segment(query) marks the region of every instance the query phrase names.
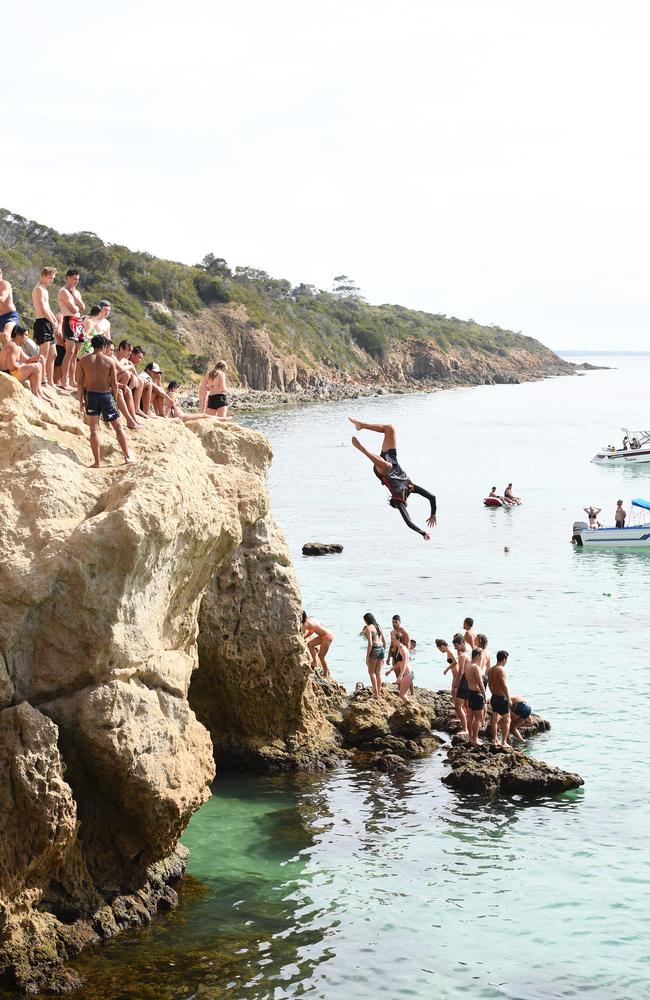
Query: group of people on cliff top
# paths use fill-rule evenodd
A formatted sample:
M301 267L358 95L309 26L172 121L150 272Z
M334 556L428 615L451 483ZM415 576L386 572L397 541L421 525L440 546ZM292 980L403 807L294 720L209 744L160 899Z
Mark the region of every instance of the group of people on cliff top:
M49 290L56 277L56 268L47 266L42 268L38 282L31 291L35 317L32 338L28 327L22 324L15 305L12 286L0 270L0 371L27 386L38 399L52 402L47 390L78 395L80 410L89 427L94 469L100 467L100 418L113 427L126 464L133 462L122 417L129 430L136 431L150 418L178 418L184 421L207 418L229 420L225 361L218 361L209 367L199 387L200 412L185 414L178 399L179 381L170 381L165 389L162 380L163 372L156 362L148 362L139 370L145 359L145 349L124 338L116 346L111 335L111 303L103 298L87 312L79 286L80 271L70 267L57 294L57 313L50 303Z
M460 725L460 733L467 736L471 745L482 743L478 735L488 724L488 687L490 692L489 705L491 712L489 723L490 742L506 746L510 737L521 742L520 730L530 718L533 710L523 697L509 690L506 669L509 653L500 649L493 664L486 634L474 632L474 618L466 617L462 629L454 635L450 644L444 639L435 639L436 646L448 662L443 674L451 673L451 697L455 713ZM372 613L368 612L363 616L364 626L361 633L367 642L366 661L373 696L380 700L382 688L382 668L385 660L388 667L385 677L394 672L399 695L406 702L411 701L414 694L414 672L412 663L417 645L397 614L393 615L389 641ZM315 671L320 667L325 679L332 681L326 657L335 637L333 632L320 622L302 611L302 627ZM363 689L360 681L356 689Z

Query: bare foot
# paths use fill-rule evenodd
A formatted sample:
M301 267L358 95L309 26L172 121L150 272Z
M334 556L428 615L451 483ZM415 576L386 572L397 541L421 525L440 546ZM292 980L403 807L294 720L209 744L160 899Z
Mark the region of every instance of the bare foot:
M357 431L359 431L363 429L362 424L362 422L354 419L355 418L348 417L348 419L354 426Z
M100 468L100 464L101 463L97 462L89 466L89 468Z
M125 464L133 464L136 462L135 461L132 456L128 455L126 456L125 457Z
M351 440L352 440L352 442L353 446L362 452L364 452L364 449L362 445L356 436L353 436Z

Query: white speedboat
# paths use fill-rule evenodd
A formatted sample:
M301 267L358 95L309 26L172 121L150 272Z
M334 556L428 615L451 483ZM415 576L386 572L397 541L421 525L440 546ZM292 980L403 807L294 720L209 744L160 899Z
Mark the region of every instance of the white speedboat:
M650 501L636 497L631 504L630 524L621 529L613 527L589 528L588 524L582 521L574 522L573 529L572 542L578 546L587 549L605 547L628 548L642 548L650 551Z
M618 465L627 464L650 463L650 431L632 431L626 428L622 428L624 435L622 446L618 448L612 445L603 448L592 459L593 463L605 465L612 463Z

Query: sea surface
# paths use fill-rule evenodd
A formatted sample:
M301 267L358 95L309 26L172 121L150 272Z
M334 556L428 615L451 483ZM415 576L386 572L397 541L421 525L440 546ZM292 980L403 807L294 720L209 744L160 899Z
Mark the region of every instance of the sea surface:
M273 998L460 1000L579 998L587 1000L647 1000L650 995L650 806L648 754L650 555L632 551L578 552L570 543L572 524L590 502L603 508L602 522L612 523L617 498L650 497L650 467L601 468L589 463L599 446L622 439L621 427L650 426L650 358L606 357L610 370L513 386L494 386L324 404L241 419L270 436L275 456L269 482L273 509L289 540L307 611L335 631L330 669L345 685L366 681L362 614L370 609L387 629L396 611L417 642L416 684L436 689L446 684L434 638L450 638L469 614L494 651L507 648L510 687L553 723L551 731L528 742L529 752L584 776L584 789L542 802L493 802L454 793L442 784L443 754L415 764L409 774L397 776L358 772L347 764L325 775L247 779L217 778L211 801L194 817L184 839L192 854L179 910L80 958L76 966L89 980L79 999ZM346 414L397 426L399 459L411 477L438 496L439 519L428 544L404 526L364 458L352 448ZM509 480L525 503L514 509L486 510L481 502L493 484L501 492ZM343 554L316 560L300 556L303 541L342 542ZM409 507L422 524L427 503L415 497ZM377 436L363 431L363 441L377 447Z

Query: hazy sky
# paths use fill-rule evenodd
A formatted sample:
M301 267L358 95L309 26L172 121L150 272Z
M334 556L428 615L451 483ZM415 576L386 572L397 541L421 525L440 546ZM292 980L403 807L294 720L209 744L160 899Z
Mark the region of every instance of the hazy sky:
M259 266L275 276L328 288L335 273L352 275L371 302L392 302L521 330L555 347L648 347L648 275L650 143L648 124L650 3L640 0L405 0L247 0L198 0L60 5L28 0L4 9L3 138L0 205L61 230L93 230L106 240L192 264L211 251L235 264Z

